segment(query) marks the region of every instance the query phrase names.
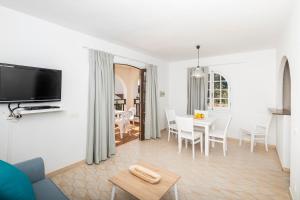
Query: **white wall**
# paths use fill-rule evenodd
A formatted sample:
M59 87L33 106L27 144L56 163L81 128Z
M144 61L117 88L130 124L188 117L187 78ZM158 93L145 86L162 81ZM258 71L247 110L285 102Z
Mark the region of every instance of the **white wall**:
M290 190L294 200L300 200L300 161L299 157L300 153L300 134L299 130L300 118L300 108L299 104L300 100L300 2L296 0L293 1L294 5L290 20L287 25L282 31L283 35L278 47L277 62L277 70L278 90L281 86L282 72L281 61L284 55L287 57L289 62L291 75L291 124L291 147L290 186ZM277 94L280 101L281 95L279 91ZM278 101L278 106L281 106L281 102Z
M225 112L232 113L233 118L229 133L229 137L239 137L239 128L253 128L254 124L258 122L264 122L269 114L268 108L275 107L276 103L275 98L275 85L276 51L273 49L254 52L235 54L215 57L201 58L200 65L205 66L213 66L209 69L220 73L227 79L231 88L231 108ZM178 114L186 114L187 98L187 68L196 66L198 60L188 60L186 61L175 62L169 64L169 106L175 109ZM276 136L274 130L272 130L269 139L270 144L275 144L276 140Z
M125 89L125 87L124 89L125 83L124 86L122 82L121 82L122 80L117 76L115 76L115 93L118 94L124 94L125 99L126 98Z
M123 82L125 83L125 86L127 90L126 96L123 97L127 100L126 101L125 110L130 108L133 107L134 107L134 100L137 96L138 92L138 81L140 78L140 70L135 68L136 67L131 67L126 65L122 65L116 64L115 67L115 76Z
M85 156L87 113L88 85L88 60L87 49L81 47L85 46L138 60L148 63L159 65L159 77L166 77L163 79L159 79L159 88L166 88L167 74L167 70L166 63L154 58L120 46L86 35L62 27L15 11L0 6L0 22L1 26L0 41L0 62L40 67L62 69L63 76L62 81L62 101L65 111L58 113L37 114L29 116L24 116L20 121L10 121L6 120L7 112L7 105L0 105L0 158L12 162L22 161L33 157L40 156L45 159L46 167L47 172L60 168L72 163L82 160ZM161 110L167 102L167 98L160 98L159 101ZM136 61L129 61L125 59L116 59L120 62L129 64L136 63ZM162 110L159 117L163 117ZM160 121L163 127L163 118Z

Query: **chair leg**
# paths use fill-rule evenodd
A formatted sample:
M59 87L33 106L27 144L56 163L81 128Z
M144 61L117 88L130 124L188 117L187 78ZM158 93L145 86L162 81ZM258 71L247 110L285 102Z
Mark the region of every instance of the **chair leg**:
M212 148L216 147L215 146L215 142L212 142Z
M116 187L114 184L112 187L111 196L111 200L114 200L115 198Z
M241 131L240 135L239 146L242 146L242 142L243 134Z
M226 142L228 142L226 137L225 140L225 148L227 153L228 149L228 143Z
M225 157L226 155L226 141L224 139L223 144L223 153Z
M193 161L195 158L195 145L193 140L192 142L192 151Z
M170 131L170 127L168 130L168 143L170 140L170 133L171 135Z
M178 137L178 153L181 153L182 144L182 140L181 137Z
M119 126L120 134L120 138L123 139L124 125L120 124L121 125L117 125Z
M202 153L203 155L203 134L201 134L200 139L201 139L200 144L201 155Z
M267 153L268 151L268 142L266 137L265 139L265 149Z
M186 150L188 146L188 142L186 138L185 140L185 146Z
M251 135L251 152L253 152L254 144L254 135Z

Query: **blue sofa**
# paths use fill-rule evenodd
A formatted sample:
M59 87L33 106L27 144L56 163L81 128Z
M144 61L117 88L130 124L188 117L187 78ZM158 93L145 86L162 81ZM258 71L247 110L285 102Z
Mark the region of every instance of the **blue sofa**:
M36 200L68 200L68 199L61 191L49 178L45 177L45 172L44 163L42 159L43 158L37 158L23 162L13 165L16 167L26 174L29 178L32 184L33 188L36 198Z

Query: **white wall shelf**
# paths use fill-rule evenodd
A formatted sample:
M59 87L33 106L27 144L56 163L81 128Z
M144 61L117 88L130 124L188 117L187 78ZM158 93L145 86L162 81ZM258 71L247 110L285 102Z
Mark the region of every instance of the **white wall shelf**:
M61 108L48 108L50 109L46 109L32 110L21 110L15 111L19 114L23 115L36 114L41 113L56 112L60 112L64 110Z

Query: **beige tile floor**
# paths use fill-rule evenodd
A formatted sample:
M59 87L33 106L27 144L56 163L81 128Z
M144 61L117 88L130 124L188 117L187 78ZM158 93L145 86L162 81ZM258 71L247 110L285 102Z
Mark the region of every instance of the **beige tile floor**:
M257 146L254 153L250 153L248 144L244 144L241 148L236 141L230 141L228 147L228 156L224 157L222 153L222 148L218 145L212 149L209 158L205 158L205 156L200 154L200 146L196 154L196 159L192 161L191 146L187 149L184 148L181 154L177 154L177 144L174 138L168 143L164 134L162 139L141 142L137 140L128 143L117 147L117 152L114 157L98 165L82 165L60 174L56 175L52 179L63 191L70 199L77 200L102 200L110 199L110 194L112 185L108 182L108 178L114 175L120 170L126 169L138 160L143 160L161 167L163 167L175 172L181 176L178 186L180 200L254 200L284 200L289 199L288 187L289 183L289 174L282 172L279 163L275 149L271 149L268 153L264 151L263 147ZM117 200L135 199L122 190L117 189L116 196ZM162 199L174 199L173 191L169 191Z

